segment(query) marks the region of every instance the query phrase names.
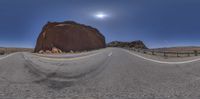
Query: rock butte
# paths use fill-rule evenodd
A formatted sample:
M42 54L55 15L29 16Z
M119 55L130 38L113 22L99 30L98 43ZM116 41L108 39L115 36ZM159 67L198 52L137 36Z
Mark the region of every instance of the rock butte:
M34 52L41 52L50 51L53 53L65 52L76 51L84 51L102 48L106 47L105 41L105 37L96 29L90 26L88 26L71 21L67 21L63 22L48 22L43 28L41 32L38 37Z

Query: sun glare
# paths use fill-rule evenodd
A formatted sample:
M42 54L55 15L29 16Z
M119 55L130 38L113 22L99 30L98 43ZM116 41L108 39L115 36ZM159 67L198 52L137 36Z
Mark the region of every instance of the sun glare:
M103 19L107 17L107 15L106 14L101 12L102 13L96 13L95 16L96 18Z

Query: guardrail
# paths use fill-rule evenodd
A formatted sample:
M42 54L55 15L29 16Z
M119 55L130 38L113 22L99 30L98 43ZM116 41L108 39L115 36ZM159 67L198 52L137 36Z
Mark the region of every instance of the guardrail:
M172 51L162 51L147 49L141 49L129 48L129 50L131 50L145 54L158 56L169 57L185 57L196 56L200 56L200 50L188 51L176 51L178 52Z

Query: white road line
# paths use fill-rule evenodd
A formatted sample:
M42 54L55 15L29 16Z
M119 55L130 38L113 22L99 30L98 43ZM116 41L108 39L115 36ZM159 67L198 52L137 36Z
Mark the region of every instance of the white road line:
M27 60L29 59L23 54L24 59Z
M200 58L192 60L185 61L177 62L169 62L156 60L147 58L144 57L134 53L127 50L123 50L125 51L132 55L136 56L143 59L154 62L164 64L173 64L171 65L179 64L192 63L193 62L200 61Z
M0 57L0 60L2 60L6 58L14 55L18 53L11 53L13 54L9 54L3 57Z
M112 56L112 52L111 51L108 55L109 57Z

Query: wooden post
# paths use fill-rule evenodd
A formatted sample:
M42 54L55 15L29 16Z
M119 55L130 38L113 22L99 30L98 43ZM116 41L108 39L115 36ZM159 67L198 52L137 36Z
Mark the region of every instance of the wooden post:
M146 54L146 52L147 51L143 50L143 53Z
M154 50L152 51L152 55L155 55Z
M179 53L177 51L176 54L177 52L177 57L179 57Z
M166 52L164 52L164 57L168 57L166 55Z
M7 48L5 48L5 54L9 53L8 52Z
M188 51L187 55L188 53L188 57L190 57L190 53Z
M194 50L194 55L197 56L198 56L198 51L196 50Z

